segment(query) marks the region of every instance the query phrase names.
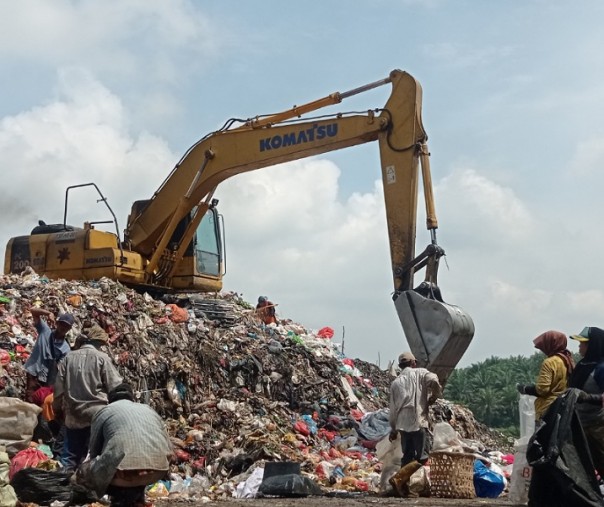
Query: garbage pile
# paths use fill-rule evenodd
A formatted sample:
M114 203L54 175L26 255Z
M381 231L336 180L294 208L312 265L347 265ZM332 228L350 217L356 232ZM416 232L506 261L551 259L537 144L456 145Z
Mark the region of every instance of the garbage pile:
M23 398L25 390L24 363L37 337L29 310L36 305L56 313L71 312L76 320L70 338L73 342L87 320L98 323L110 336L108 351L121 375L132 384L139 400L152 406L165 420L176 453L170 481L155 484L148 493L152 496L207 496L211 499L243 495L243 483L268 461L300 462L303 473L329 489L349 491L378 491L381 465L375 454L376 443L388 434L388 400L391 374L370 363L345 357L333 341L333 330L327 327L316 331L286 319L266 327L256 316L253 307L235 292L206 295L170 295L158 300L108 279L85 282L50 280L31 271L21 275L0 275L0 395ZM468 410L440 399L432 409L435 421L446 420L465 438L481 442L484 449L507 451L511 444L501 435L476 422Z

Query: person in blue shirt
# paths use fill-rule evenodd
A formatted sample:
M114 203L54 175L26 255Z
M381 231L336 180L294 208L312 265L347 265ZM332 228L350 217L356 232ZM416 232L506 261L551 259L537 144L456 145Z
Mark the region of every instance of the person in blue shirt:
M604 477L604 330L597 327L586 327L578 334L569 337L579 342L579 353L582 357L572 373L569 382L569 387L579 389L583 391L578 400L580 402L576 406L576 411L586 436L595 467L601 477Z
M41 387L53 386L57 375L57 365L71 349L65 337L74 324L74 316L68 313L61 314L56 320L55 329L51 329L44 317L52 323L55 319L52 312L39 308L32 308L31 313L38 336L31 353L24 366L27 374L26 401L32 402L33 393Z

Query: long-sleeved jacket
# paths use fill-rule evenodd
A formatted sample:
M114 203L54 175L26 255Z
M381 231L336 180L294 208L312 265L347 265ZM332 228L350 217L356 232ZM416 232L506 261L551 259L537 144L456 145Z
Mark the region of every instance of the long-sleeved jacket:
M541 419L549 407L561 394L565 392L568 386L568 373L563 359L556 355L545 358L543 362L535 384L535 388L537 395L535 402L535 419Z
M428 427L428 409L430 404L441 395L441 387L437 376L424 368L415 368L407 367L401 373L391 384L390 395L390 413L389 418L391 429L400 431L411 432Z

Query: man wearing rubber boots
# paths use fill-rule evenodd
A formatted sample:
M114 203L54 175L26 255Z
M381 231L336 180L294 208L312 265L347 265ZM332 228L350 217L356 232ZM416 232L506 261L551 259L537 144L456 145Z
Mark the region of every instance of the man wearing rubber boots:
M418 368L416 360L411 352L403 352L398 359L398 364L401 371L400 375L392 382L390 392L390 413L389 417L391 429L389 440L394 441L400 433L403 455L400 466L416 461L423 465L428 460L429 444L427 437L427 431L429 424L429 405L433 404L441 394L442 390L437 375L424 368Z

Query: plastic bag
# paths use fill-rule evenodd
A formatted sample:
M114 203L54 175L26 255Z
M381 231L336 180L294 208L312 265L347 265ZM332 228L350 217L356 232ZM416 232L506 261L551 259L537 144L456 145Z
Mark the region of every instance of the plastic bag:
M236 488L231 495L235 498L255 498L257 494L259 487L262 482L264 473L264 468L256 468L252 473L246 480L239 483Z
M49 457L43 452L34 448L27 448L17 453L11 460L9 472L9 479L11 480L18 471L25 468L36 467L40 462L49 460Z
M381 409L376 411L365 414L361 420L361 424L359 425L358 432L368 440L372 441L376 440L380 440L384 437L389 435L390 431L389 414L389 409Z
M259 494L270 496L293 497L300 497L314 495L323 495L323 492L318 484L308 477L296 474L286 474L284 475L278 475L267 478L262 481L258 490Z
M505 479L503 476L492 470L479 460L474 461L474 472L473 479L476 496L484 498L496 498L501 494L505 487Z
M334 335L334 331L332 328L328 327L323 327L317 332L317 336L320 338L327 339L331 339Z
M463 443L460 437L451 425L445 422L439 422L434 426L433 433L433 441L432 452L464 452Z
M69 502L76 505L92 503L98 501L96 494L79 485L70 483L71 473L44 470L33 468L24 468L17 472L11 481L11 484L19 500L25 503L29 502L38 504L47 505L54 501Z
M34 430L38 422L38 414L43 410L34 404L28 403L17 398L5 397L0 397L0 445L4 445L9 455L13 455L29 446Z
M519 402L520 430L520 440L527 439L535 432L535 409L534 404L536 397L528 395L520 395Z

